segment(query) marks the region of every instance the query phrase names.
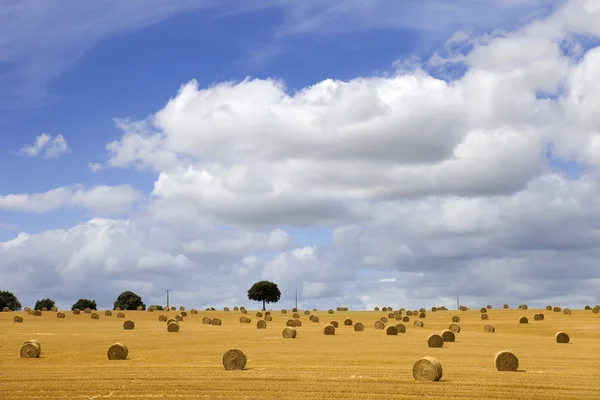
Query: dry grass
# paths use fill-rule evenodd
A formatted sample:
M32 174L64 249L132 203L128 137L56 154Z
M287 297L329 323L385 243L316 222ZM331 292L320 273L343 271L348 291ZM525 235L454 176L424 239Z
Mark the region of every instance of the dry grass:
M343 312L335 316L340 323L333 337L323 335L323 324L306 323L298 328L295 340L283 339L281 334L288 317L272 310L273 320L266 329L257 330L253 325L238 324L239 313L215 311L191 315L182 322L178 333L167 333L166 322L158 322L157 315L147 312L127 311L127 317L135 321L136 330L123 331L123 320L103 317L93 322L88 315L68 315L63 321L50 312L37 318L23 313L24 323L12 323L15 313L0 313L0 370L4 371L0 388L0 400L65 399L235 399L240 398L268 400L284 399L335 400L377 399L548 399L600 399L600 315L572 308L572 315L551 312L544 320L522 325L517 322L522 314L530 318L543 310L488 309L496 331L493 335L485 332L479 308L465 312L439 311L429 314L424 328L416 329L410 324L403 335L388 336L371 325L382 316L374 312ZM412 372L414 364L425 356L435 357L443 366L443 376L438 383L415 382ZM461 316L461 331L454 342L446 342L442 348L428 348L427 336L444 332L455 313ZM245 371L226 371L221 361L224 353L234 346L248 356ZM519 373L497 372L494 354L507 348L519 358ZM38 359L20 359L20 346L28 339L37 339L44 348ZM125 361L107 361L107 350L114 342L128 346L129 353ZM570 344L558 344L554 336L560 331L569 332ZM201 324L204 316L222 319L221 327ZM354 331L359 320L366 325L364 332ZM356 321L353 327L341 323L346 317ZM175 311L160 311L169 318L175 318ZM327 310L312 313L327 319Z

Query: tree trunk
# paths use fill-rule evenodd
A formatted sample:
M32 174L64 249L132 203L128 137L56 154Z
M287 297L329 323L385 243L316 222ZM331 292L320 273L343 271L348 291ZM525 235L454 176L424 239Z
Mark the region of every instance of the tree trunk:
M263 311L265 311L265 301L263 298Z

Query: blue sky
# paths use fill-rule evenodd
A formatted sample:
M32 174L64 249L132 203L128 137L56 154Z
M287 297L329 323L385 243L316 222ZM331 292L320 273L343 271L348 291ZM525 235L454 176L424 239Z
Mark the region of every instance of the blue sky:
M470 174L448 188L410 189L416 184L408 177L373 188L375 195L361 193L369 186L345 188L354 177L341 178L329 188L340 187L339 197L299 199L296 210L273 211L271 217L249 219L235 210L246 196L219 200L229 211L213 209L211 204L189 199L191 191L175 195L155 189L161 175L174 187L181 184L182 172L162 167L134 168L135 157L116 166L106 146L113 141L127 159L124 132L116 126L115 119L124 119L131 133L132 122L155 118L155 112L169 117L158 130L162 146L180 157L190 157L194 162L177 164L181 168L206 168L211 155L187 140L193 136L193 115L185 120L192 124L182 131L166 104L177 97L179 89L194 79L199 91L228 83L234 87L246 78L285 83L283 93L291 98L328 79L349 82L391 80L403 73L420 79L416 67L453 90L464 84L465 94L486 82L470 85L471 80L481 79L480 71L500 76L504 73L475 56L494 49L494 38L525 43L539 22L550 31L560 24L562 39L578 47L568 68L572 68L599 44L593 31L567 35L570 25L563 7L573 7L574 1L509 0L397 1L233 1L226 3L199 0L174 3L160 0L122 2L107 1L102 8L65 0L50 4L31 1L0 3L0 36L12 38L0 44L0 192L7 204L11 195L43 193L65 187L56 206L40 212L47 198L29 206L0 206L0 242L12 241L21 231L31 235L84 226L91 218L112 218L120 222L140 218L166 202L175 209L190 206L217 226L230 225L236 236L281 228L290 239L275 235L273 244L238 255L225 254L217 261L233 274L244 256L256 255L255 276L277 276L278 254L286 260L311 256L293 250L312 247L322 252L324 265L332 258L343 264L364 257L353 269L354 276L389 279L412 273L415 254L422 250L415 237L407 238L387 255L364 256L382 246L383 239L368 250L362 246L385 233L378 216L391 200L395 207L405 207L417 200L428 202L434 197L485 198L491 193L514 196L544 174L557 172L568 180L578 180L584 172L595 171L593 156L562 141L543 117L533 122L499 104L497 111L481 110L472 115L490 114L489 122L478 122L468 129L539 129L539 143L524 142L513 154L532 146L532 152L509 163L524 169L505 171L496 188L477 186L478 178ZM63 136L69 149L58 157L28 156L19 151L44 133L53 138ZM100 193L86 193L95 187L119 188L122 202L108 208ZM345 290L325 285L327 277L316 283L305 278L307 297L321 298L324 286L335 293ZM244 164L258 153L231 152L239 167L268 171L264 159L257 165ZM207 274L205 262L181 250L168 249L163 254L186 256L199 274ZM562 93L544 101L539 95L535 107L552 115L552 107L562 107ZM532 93L541 93L548 81L568 79L549 71L547 80L532 83ZM538 144L552 145L557 153L535 162ZM527 50L506 69L530 68ZM445 105L419 124L431 123L450 114ZM148 296L159 295L154 282L136 282ZM566 118L553 125L584 132L583 127ZM353 224L364 227L369 233L340 237ZM459 57L459 62L440 65L431 62L436 56L448 59ZM449 119L458 126L470 124L479 117L463 120ZM211 161L225 169L230 164L217 156ZM354 249L335 247L346 240L353 240ZM58 262L74 268L73 254ZM297 176L299 182L308 182L321 172L320 166L310 178ZM187 237L182 223L170 231ZM430 144L435 151L449 151L450 147ZM251 90L272 93L267 84ZM342 176L347 165L327 176ZM97 172L89 168L90 162L104 166ZM119 286L114 276L106 276L112 287ZM303 157L290 149L288 160ZM362 303L372 301L372 294L363 295ZM420 112L417 108L410 113L416 121ZM416 215L397 209L398 216ZM577 8L583 18L593 14ZM109 257L98 265L112 265ZM52 289L59 293L64 280ZM151 139L147 131L137 138ZM137 238L132 244L153 240ZM411 253L411 261L398 261ZM524 97L515 91L515 102ZM271 182L286 182L281 176ZM422 254L425 264L431 255ZM427 151L429 145L413 151ZM400 133L410 128L396 127Z

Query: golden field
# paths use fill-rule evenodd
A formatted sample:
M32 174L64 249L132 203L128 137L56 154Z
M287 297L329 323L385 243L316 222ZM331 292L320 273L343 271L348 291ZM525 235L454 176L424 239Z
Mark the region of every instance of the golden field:
M292 313L284 315L278 310L272 311L273 320L263 331L256 328L256 311L247 311L253 323L239 324L240 312L201 311L196 315L188 314L177 333L167 333L166 324L157 320L161 313L173 318L177 311L125 311L126 319L116 319L116 311L109 318L99 311L100 320L92 320L89 314L74 315L66 310L66 319L58 319L53 311L36 318L23 312L0 313L0 399L275 399L600 399L600 314L574 309L571 316L544 310L491 309L488 321L481 321L479 310L427 312L423 328L413 327L414 316L407 325L407 333L387 337L384 331L373 329L373 323L388 312L311 312L322 320L314 324L302 313L297 339L282 339L281 333ZM443 364L443 376L440 382L416 382L412 375L412 365L423 356L434 356ZM459 315L461 330L454 343L445 343L443 348L427 348L426 339L432 333L440 333L449 326L453 315ZM230 348L240 348L248 357L246 371L224 371L221 360L223 353ZM519 372L498 372L494 366L494 355L501 350L510 350L519 357ZM43 348L40 359L19 359L20 344L29 339L37 339ZM106 354L108 347L115 342L125 343L129 350L128 360L108 361ZM324 336L321 329L332 319L341 323L334 336ZM365 324L365 332L356 332L342 323L346 317ZM559 330L570 334L571 344L557 344L554 336ZM203 325L201 319L206 316L222 318L223 326ZM129 319L136 323L135 330L123 331L123 322ZM545 313L545 321L533 321L533 315L538 312ZM496 333L484 333L483 326L493 323ZM529 325L518 324L521 315L529 317ZM13 323L14 315L23 315L24 323Z

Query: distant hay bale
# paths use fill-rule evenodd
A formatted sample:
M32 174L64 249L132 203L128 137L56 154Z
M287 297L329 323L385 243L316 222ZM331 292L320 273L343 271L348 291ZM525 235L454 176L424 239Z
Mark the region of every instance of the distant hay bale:
M519 366L519 361L517 357L512 352L508 351L501 351L496 354L495 359L495 366L498 371L517 371Z
M419 318L426 318L426 313L424 312L420 312L419 314Z
M568 334L564 332L558 332L555 336L556 342L559 343L565 343L563 344L569 343L570 339L570 338Z
M442 336L441 336L437 334L433 334L428 337L427 341L428 347L432 348L443 347L444 340L443 340Z
M352 319L348 318L347 317L344 321L344 325L347 326L352 326L353 324L353 323Z
M408 316L412 316L413 314L411 310L410 310L406 312L407 317Z
M395 318L395 314L393 313L389 313L387 318L391 319Z
M555 307L554 307L553 311L556 312L561 312L561 308L557 306Z
M444 342L454 342L456 338L456 336L454 332L450 330L446 330L442 332L441 336Z
M20 358L39 358L39 357L41 353L41 347L38 341L36 340L29 340L31 341L27 341L21 346L20 351Z
M51 307L50 311L52 312L56 312L58 311L57 307L53 306L54 307Z
M245 309L240 309L241 314L247 314L247 310Z
M522 310L528 310L528 306L525 304L524 303L521 307Z
M299 317L301 316L297 313L293 313L293 316L291 316L295 319L301 318Z
M509 305L508 304L504 304L503 307L505 309L509 309Z
M79 315L80 314L80 310L79 309L75 309L71 312L75 315Z
M522 324L528 324L528 318L524 316L522 316L521 318L520 316L519 323Z
M453 316L452 318L452 322L457 323L461 322L460 321L460 317L458 316Z
M133 330L135 327L135 323L133 321L129 320L125 321L124 321L123 325L123 329L126 330Z
M242 323L247 323L247 321L248 317L242 316L239 318L239 322ZM202 322L206 324L208 324L209 323L204 321L211 318L206 317L204 318L203 318Z
M298 319L294 320L295 322L295 327L301 327L302 325L302 321Z
M22 323L23 321L23 317L19 315L15 315L17 316L14 316L13 321L16 323Z
M167 325L171 323L175 323L178 324L178 321L172 318L171 318L167 320Z
M495 331L495 327L492 325L489 324L484 326L484 332L490 333L494 333Z
M64 314L66 313L61 312L57 312L56 316L58 317L56 318L63 319L64 319L66 315Z
M483 307L480 309L481 314L482 313L487 313L487 308Z
M264 320L268 322L272 321L272 316L268 315L264 317Z
M222 359L222 363L226 371L240 370L244 370L247 362L247 357L241 350L237 349L230 349L224 353Z
M112 312L110 310L106 310L105 312L105 316L112 316Z
M395 324L396 330L397 328L398 333L404 333L402 334L406 333L406 329L405 325L401 324L397 324L396 326Z
M333 314L334 312L334 310L333 309L329 309L328 312L328 314Z
M318 317L314 316L314 318L312 320L313 323L319 323L320 321L320 319Z
M180 311L184 311L185 309L185 307L184 306L180 306L179 309Z
M413 367L413 376L415 380L420 381L432 381L436 382L440 380L443 372L441 363L434 357L426 356L416 362Z
M402 315L402 311L398 310L395 310L393 313L395 316Z
M386 335L398 335L398 329L393 325L389 325L386 329Z
M461 329L459 325L454 323L453 323L451 324L450 324L448 329L453 332L456 333L460 333Z
M425 324L421 321L419 320L415 320L413 325L416 327L423 327L424 325Z
M335 335L335 327L332 325L326 325L323 329L323 334L326 335Z
M41 311L43 312L47 312L48 311L47 307L42 307Z
M374 324L374 329L381 330L383 330L385 328L385 324L381 321L376 321Z
M564 314L567 315L571 315L572 313L572 312L569 308L565 308L563 311Z
M293 308L292 311L293 313L297 313L298 309L297 311L297 308Z
M295 321L296 320L291 319L287 320L286 325L286 326L290 327L294 327L296 326Z
M224 307L223 311L228 312L230 311L229 307ZM192 314L193 312L195 310L192 310Z
M386 317L382 317L381 316L380 321L384 323L388 323L388 318Z
M592 309L592 313L596 313L596 314L600 313L600 307L597 306Z
M165 315L161 315L158 317L158 321L161 322L165 322L167 321L167 317Z
M591 310L591 307L588 305L587 304L584 308L584 310Z
M42 316L42 311L39 310L35 310L33 313L34 316Z
M180 314L182 317L187 317L188 315L189 314L185 311L181 311Z
M92 313L91 315L91 319L95 320L99 319L99 314L95 313Z
M312 320L316 317L313 315L312 314L309 318L310 321L314 321Z
M432 312L436 312L437 310L437 306L436 308L435 306L431 308L431 310Z
M551 305L547 305L546 308L547 311L552 311L553 307Z
M357 322L358 323L354 324L354 331L356 332L360 332L364 331L364 324Z
M22 310L25 312L29 312L31 309L30 307L26 307ZM11 310L7 308L9 307L5 307L6 310L9 310L6 312L8 312Z
M338 322L334 320L335 321L331 321L330 324L331 325L335 327L333 328L337 328L339 327L339 323Z
M7 307L3 307L2 312L10 312L11 310Z
M285 338L296 338L297 332L295 328L291 327L286 327L282 332L282 337Z
M120 311L117 315L117 318L125 318L125 314L121 312Z
M128 355L128 350L127 346L121 343L116 343L112 345L111 345L107 351L107 354L108 360L126 360Z
M261 318L263 317L263 313L261 312L257 312L256 315L256 317Z
M267 324L266 321L262 320L258 320L256 325L257 329L265 329L267 328Z
M92 312L93 311L89 308L86 308L83 310L85 314L91 314Z
M157 310L158 309L154 306L149 306L151 307L148 307L147 311L149 312L153 312Z
M487 320L489 319L489 315L487 314L481 314L481 320Z
M460 311L468 311L468 308L465 306L461 306L459 307Z
M281 314L287 314L287 310L286 309L282 309L281 312Z
M404 316L402 319L403 322L409 322L410 320L411 319L407 316Z
M380 310L380 308L378 307L374 307L374 311L379 312Z
M172 311L176 311L176 307L174 306L173 306L169 309Z
M222 323L221 319L217 318L213 318L211 321L211 325L216 326L221 326L222 324Z
M179 324L176 323L176 322L172 322L168 324L167 327L168 332L178 332L179 330Z
M234 306L233 310L235 311L239 311L239 307L238 306Z
M117 306L118 307L114 307L114 311L120 311L121 309L121 308Z
M305 310L304 313L306 315L310 315L311 314L309 310Z
M534 320L536 321L540 321L544 319L544 314L540 313L536 313L535 315L534 313Z
M266 316L270 316L271 314L271 312L269 311L265 311L264 314Z
M486 308L488 309L492 309L492 305L490 305L488 304Z

